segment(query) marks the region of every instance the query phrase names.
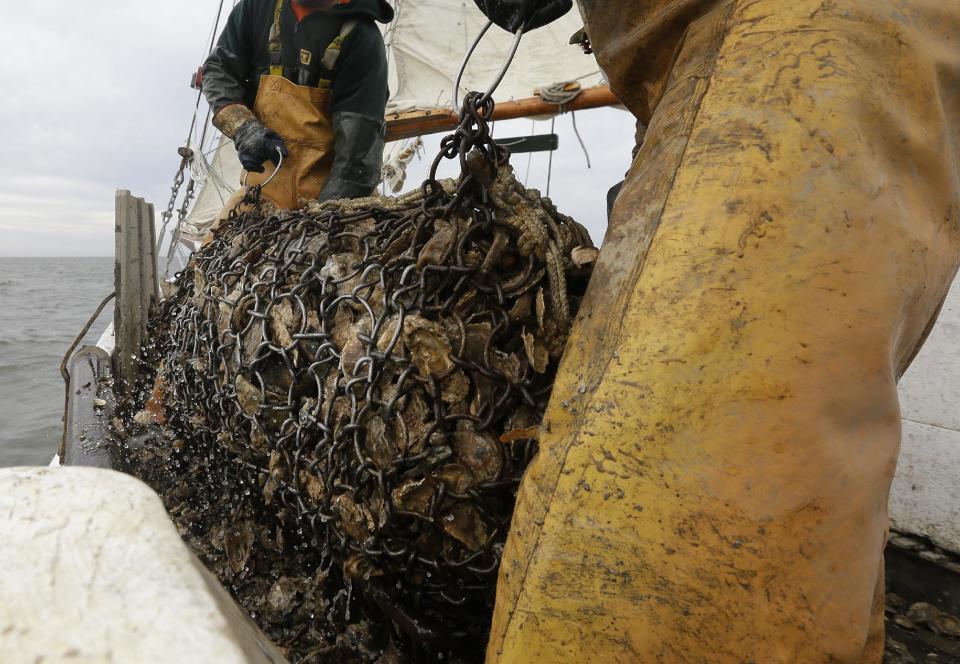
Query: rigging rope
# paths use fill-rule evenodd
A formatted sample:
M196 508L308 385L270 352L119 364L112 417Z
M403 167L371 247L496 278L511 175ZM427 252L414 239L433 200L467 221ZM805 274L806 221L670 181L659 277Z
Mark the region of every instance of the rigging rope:
M565 81L551 84L540 89L540 95L543 100L548 103L554 104L560 107L560 113L566 113L566 105L572 102L582 93L583 89L577 81ZM573 129L579 143L586 159L588 169L592 167L589 153L577 126L575 112L571 111Z
M384 187L393 193L398 193L402 188L406 180L407 172L407 167L412 161L425 147L421 136L411 140L405 141L400 151L384 163L382 170L382 180Z
M549 198L550 193L552 178L553 154L554 150L551 150L549 154L548 173L547 185L546 190L546 194ZM551 120L551 129L550 133L553 134L555 131L555 116Z
M578 141L585 156L588 170L592 167L590 156L584 141L580 134L578 127L577 128L576 116L575 112L571 112L571 117L573 129Z
M186 150L180 152L181 162L174 179L174 183L171 189L171 196L166 210L162 215L162 223L156 246L157 254L159 252L169 224L172 220L180 190L185 180L185 171L198 151L190 149L196 126L200 104L203 98L202 88L197 95L193 115L187 137L184 143ZM171 247L167 262L167 270L169 268L180 225L185 217L187 208L192 200L196 180L192 176L191 172L191 179L185 199L178 215L177 228L174 232L174 238L171 242ZM210 40L205 58L209 56L215 46L217 33L223 12L224 0L220 0L215 20L211 30ZM212 109L208 108L200 141L201 153L210 122L210 116Z
M210 42L203 60L210 56L215 45L217 32L222 15L224 0L220 0L216 18L211 30ZM195 105L194 113L187 139L185 144L189 144L193 136L198 115L200 103L203 97L202 89L198 91L197 98ZM206 125L204 127L203 134L205 137L206 131ZM208 110L208 120L209 118L209 108Z
M533 152L529 152L528 155L526 169L523 181L524 185L527 185L529 181L530 169L531 169L532 159ZM536 121L531 120L531 135L535 133Z
M565 111L565 106L577 98L582 93L582 89L579 84L574 81L565 81L551 84L540 89L540 96L545 102L557 105L561 107L561 113Z

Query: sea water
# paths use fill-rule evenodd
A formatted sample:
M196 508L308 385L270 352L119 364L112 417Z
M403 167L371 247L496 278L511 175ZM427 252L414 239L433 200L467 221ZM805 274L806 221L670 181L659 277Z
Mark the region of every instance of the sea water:
M113 290L113 258L0 258L0 467L48 464L58 448L61 434L64 402L64 382L59 372L59 365L65 352L102 299ZM108 306L83 342L94 345L112 318L112 307Z

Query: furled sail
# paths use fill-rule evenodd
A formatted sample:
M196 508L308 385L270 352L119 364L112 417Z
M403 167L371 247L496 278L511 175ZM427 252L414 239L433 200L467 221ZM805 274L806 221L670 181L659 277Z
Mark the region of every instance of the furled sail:
M209 230L210 222L216 218L230 197L240 185L241 168L233 142L220 134L215 150L208 163L203 162L206 167L201 170L202 186L191 211L181 226L181 239L200 242Z
M196 188L196 197L188 213L179 221L166 249L166 257L162 271L165 277L170 278L185 265L190 256L203 242L230 196L241 186L241 167L233 141L218 133L210 132L210 136L200 144L191 146L193 156L189 163L190 177Z

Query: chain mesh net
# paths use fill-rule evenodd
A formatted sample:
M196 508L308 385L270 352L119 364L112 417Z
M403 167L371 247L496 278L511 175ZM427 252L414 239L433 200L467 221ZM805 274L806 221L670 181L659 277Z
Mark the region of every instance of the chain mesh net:
M374 198L265 214L260 208L233 215L179 276L174 293L162 301L153 319L154 410L162 402L164 434L131 453L134 469L159 489L186 540L293 660L356 661L481 661L494 600L497 573L520 478L535 452L539 426L572 319L596 253L584 228L519 183L486 128L493 104L471 101L456 134L447 137L422 189L401 198ZM445 158L460 159L460 179L438 182L437 165Z

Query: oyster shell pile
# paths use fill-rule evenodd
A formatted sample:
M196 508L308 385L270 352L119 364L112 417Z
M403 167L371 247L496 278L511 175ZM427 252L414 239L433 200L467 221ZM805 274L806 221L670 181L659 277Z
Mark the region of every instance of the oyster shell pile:
M154 398L163 400L165 434L133 456L134 470L158 487L186 539L255 616L267 633L297 659L336 650L364 662L403 652L402 661L442 653L468 660L482 654L494 599L497 572L519 482L535 450L538 429L573 316L597 254L584 228L516 181L507 165L486 188L487 206L448 206L459 183L449 180L425 202L421 193L393 199L378 197L266 215L251 211L230 221L193 258L154 317L154 356L159 366Z

